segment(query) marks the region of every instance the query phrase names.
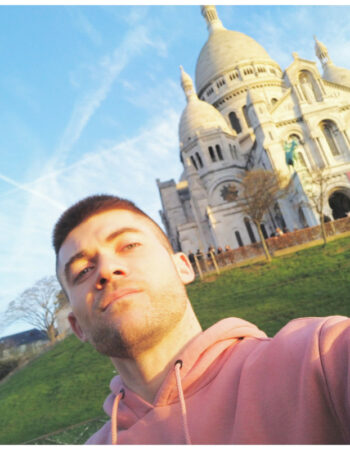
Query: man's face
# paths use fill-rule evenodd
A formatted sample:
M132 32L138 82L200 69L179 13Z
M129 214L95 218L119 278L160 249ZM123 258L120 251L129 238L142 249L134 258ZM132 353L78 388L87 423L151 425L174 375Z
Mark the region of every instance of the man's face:
M69 318L73 330L81 340L90 341L101 353L117 357L133 357L160 342L178 323L183 318L188 298L183 284L193 280L193 271L184 254L172 254L166 249L154 224L147 218L126 210L111 210L91 217L70 232L61 247L58 256L58 275L72 305L72 313Z

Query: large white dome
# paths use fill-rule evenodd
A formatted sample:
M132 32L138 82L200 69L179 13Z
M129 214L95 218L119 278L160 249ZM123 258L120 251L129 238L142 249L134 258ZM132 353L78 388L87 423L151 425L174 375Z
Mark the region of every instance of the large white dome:
M239 63L253 61L257 62L264 61L272 62L272 60L264 48L252 38L240 32L229 30L222 28L213 30L201 51L196 66L196 77L195 81L197 93L208 84L208 83L221 74L223 74L232 68L232 69Z

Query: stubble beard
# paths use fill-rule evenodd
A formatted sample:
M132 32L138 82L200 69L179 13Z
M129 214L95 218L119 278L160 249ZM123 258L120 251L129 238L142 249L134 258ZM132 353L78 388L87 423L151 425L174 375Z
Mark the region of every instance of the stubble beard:
M182 283L176 290L173 288L170 293L168 287L164 292L158 291L157 294L152 296L151 311L145 311L143 319L141 323L134 326L130 325L127 327L117 326L114 320L106 318L100 321L96 325L90 332L89 340L98 352L110 357L115 357L123 359L134 359L140 354L150 349L156 345L169 333L174 329L184 316L188 299L186 291Z

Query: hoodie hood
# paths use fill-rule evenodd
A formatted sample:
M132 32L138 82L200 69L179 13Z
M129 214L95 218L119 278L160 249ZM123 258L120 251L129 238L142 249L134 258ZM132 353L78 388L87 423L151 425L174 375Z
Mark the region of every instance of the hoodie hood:
M229 354L229 350L241 340L247 338L267 338L266 334L260 330L254 325L242 319L234 318L228 318L220 321L191 340L177 358L182 361L181 380L183 391L186 396L191 395L216 376ZM114 377L110 383L111 393L107 398L104 404L104 410L111 417L113 402L121 389L125 389L125 398L120 402L118 414L118 423L121 428L127 429L154 407L164 406L178 401L178 390L176 384L175 372L171 370L163 382L152 404L147 402L126 387L119 376Z

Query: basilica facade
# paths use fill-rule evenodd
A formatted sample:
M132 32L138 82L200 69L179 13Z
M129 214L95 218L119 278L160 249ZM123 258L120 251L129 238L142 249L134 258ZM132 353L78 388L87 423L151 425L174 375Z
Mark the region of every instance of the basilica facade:
M278 171L288 178L293 187L288 196L277 201L266 214L261 227L266 238L278 227L292 230L318 225L321 218L308 199L306 186L310 186L310 175L320 169L328 170L323 209L325 218L332 220L345 217L350 209L350 70L336 66L332 61L325 46L315 38L315 52L322 65L321 74L315 62L302 59L294 52L292 64L283 71L260 44L246 34L226 29L218 17L215 6L202 6L201 10L207 24L209 36L198 57L194 84L189 75L181 68L181 82L187 102L179 123L180 156L184 169L179 181L157 181L162 204L161 219L175 251L204 251L210 246L235 248L259 241L257 229L239 207L240 181L247 171L258 169ZM287 164L286 147L290 141L296 144L294 165Z

